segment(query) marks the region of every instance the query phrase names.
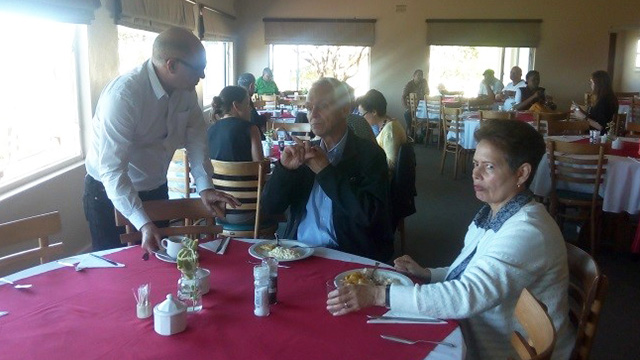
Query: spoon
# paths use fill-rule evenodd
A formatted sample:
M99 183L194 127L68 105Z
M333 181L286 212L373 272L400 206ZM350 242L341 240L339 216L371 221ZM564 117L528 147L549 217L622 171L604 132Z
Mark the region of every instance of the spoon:
M411 345L422 342L423 343L427 343L447 346L453 348L457 346L453 344L448 342L442 342L426 340L411 340L389 335L381 335L380 334L381 338L388 340Z
M4 278L0 278L0 281L4 282L8 284L14 285L14 288L19 289L27 289L32 287L32 284L15 284L14 282Z
M261 263L259 262L255 262L248 260L247 259L247 263L254 265L261 265ZM291 267L286 265L278 264L278 267L281 268L291 268Z

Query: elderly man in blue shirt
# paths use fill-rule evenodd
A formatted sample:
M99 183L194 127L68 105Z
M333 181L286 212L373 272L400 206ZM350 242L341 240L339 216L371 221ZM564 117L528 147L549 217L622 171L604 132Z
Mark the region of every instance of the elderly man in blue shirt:
M388 203L389 186L387 165L384 153L376 144L358 137L348 128L346 119L350 112L348 89L339 81L332 78L322 78L313 84L309 93L307 107L312 131L323 140L312 142L300 142L296 145L285 148L271 178L268 182L263 193L262 206L265 213L281 213L290 208L290 216L285 233L286 238L297 240L313 246L324 246L383 261L389 260L393 251L393 241Z

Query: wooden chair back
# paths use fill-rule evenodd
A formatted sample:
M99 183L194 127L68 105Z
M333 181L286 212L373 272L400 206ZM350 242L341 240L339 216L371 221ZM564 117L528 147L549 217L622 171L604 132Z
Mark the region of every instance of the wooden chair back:
M608 133L612 135L619 136L623 135L625 131L625 126L627 118L627 114L623 113L615 113L612 118L613 126L609 131Z
M618 100L621 101L619 100L633 101L634 97L639 96L640 96L640 92L615 92L615 94Z
M445 107L442 111L442 118L443 130L447 138L444 143L457 146L455 147L459 146L459 141L462 133L464 129L464 125L461 119L461 115L462 111L461 108L449 108ZM449 132L453 133L455 136L449 139L446 135Z
M640 137L640 123L628 122L626 126L625 136L630 137Z
M522 292L516 304L514 315L518 322L527 334L526 337L518 331L514 331L511 337L511 343L521 360L546 360L550 359L554 348L557 337L556 330L550 317L547 312L546 307L542 304L525 288Z
M574 348L571 356L571 360L588 360L598 325L599 318L608 288L608 279L600 270L594 259L586 252L574 245L566 242L570 278L569 289L570 319L577 332Z
M590 128L588 122L584 121L547 121L547 134L551 136L554 135L575 135L588 134Z
M427 113L427 118L431 120L436 119L439 123L442 116L442 96L425 96L425 102Z
M273 129L274 133L275 141L277 138L278 132L283 131L287 133L290 137L294 132L293 136L294 135L302 140L309 140L311 133L311 123L292 123L278 122L269 120L267 124L267 129Z
M0 276L6 271L15 267L15 263L22 262L27 267L37 259L41 264L50 261L51 257L61 253L63 249L63 242L51 243L48 237L61 231L61 218L57 211L52 212L43 214L8 222L0 224L0 245L3 249L15 247L21 244L28 245L31 241L38 240L38 246L4 256L0 257Z
M173 156L168 170L167 179L168 191L177 193L184 198L189 198L192 191L190 179L190 170L187 153L186 149L177 149Z
M549 162L551 179L550 214L562 223L562 219L581 220L589 221L590 241L592 255L595 251L596 245L596 219L603 201L599 195L599 187L603 183L606 170L607 160L604 155L605 149L601 144L586 144L547 140L547 154ZM579 185L591 185L591 190L580 198L559 195L558 182L562 182L564 186ZM585 212L581 211L576 213L559 211L559 206L584 208L589 210Z
M631 116L630 122L640 123L640 97L636 96L635 96L632 101L630 112L629 116Z
M502 120L514 120L515 118L515 112L500 111L488 110L480 110L479 112L480 120L481 122L485 120L493 119Z
M194 238L200 235L206 235L214 237L221 232L221 227L214 225L214 216L199 198L190 198L188 199L176 199L144 201L142 204L144 210L149 217L151 221L169 221L179 219L184 219L184 224L176 226L163 227L158 229L162 236L184 235ZM125 226L126 230L125 234L120 235L121 243L126 243L132 245L142 240L142 233L136 230L127 218L122 215L118 210L115 210L116 226Z
M231 162L211 160L214 170L213 182L216 189L223 191L236 197L242 204L241 206L234 208L228 205L226 209L228 214L255 214L253 230L241 233L236 232L232 234L228 230L222 229L223 235L241 237L252 236L254 239L259 237L261 216L260 205L262 191L270 165L268 160L253 162Z
M556 122L557 121L569 121L571 113L569 112L553 113L549 113L535 112L534 116L536 123L536 128L538 132L544 135L548 135L548 123L552 121Z
M264 102L264 104L263 108L266 109L273 109L277 108L278 102L278 96L276 95L270 94L272 95L262 95L260 96L260 100Z

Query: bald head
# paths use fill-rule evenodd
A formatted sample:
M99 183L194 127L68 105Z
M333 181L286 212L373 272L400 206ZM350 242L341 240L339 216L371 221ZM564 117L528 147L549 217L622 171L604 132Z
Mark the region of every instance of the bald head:
M183 28L173 27L159 34L153 44L152 57L154 64L158 65L171 58L188 59L193 59L199 52L204 53L204 48L198 38L191 32Z

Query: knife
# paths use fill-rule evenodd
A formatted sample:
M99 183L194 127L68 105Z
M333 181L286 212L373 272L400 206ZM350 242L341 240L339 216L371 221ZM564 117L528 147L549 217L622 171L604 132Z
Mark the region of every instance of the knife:
M420 340L410 340L389 335L385 335L381 334L380 337L384 339L401 343L406 344L413 345L421 342L426 343L448 346L448 347L455 348L456 346L455 344L447 342L442 341Z
M417 318L406 317L386 316L373 316L370 315L366 316L370 319L375 320L385 320L408 321L413 322L430 323L446 323L446 321L439 319Z
M225 242L225 239L221 239L219 244L215 251L213 252L217 253L221 250Z
M120 265L116 262L103 257L92 253L88 255L90 255L94 257L105 261L115 266L119 266Z
M219 253L220 255L224 255L224 253L225 253L231 238L229 237L228 236L225 240L223 245L222 248Z

